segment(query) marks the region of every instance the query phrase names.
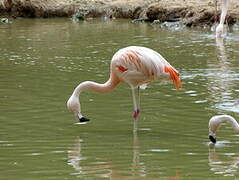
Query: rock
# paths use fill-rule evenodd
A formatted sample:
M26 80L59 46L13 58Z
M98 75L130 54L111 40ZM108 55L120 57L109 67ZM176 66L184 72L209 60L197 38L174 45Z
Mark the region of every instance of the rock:
M159 20L161 22L170 21L175 20L186 15L187 11L188 10L184 7L175 7L166 9L166 8L160 6L154 5L152 5L147 9L146 14L148 19L153 22L155 20Z
M203 27L207 26L210 27L214 25L212 24L219 23L220 18L220 14L215 14L215 12L211 11L202 10L201 12L195 13L194 12L193 16L186 17L184 20L184 24L188 27L193 27L198 26ZM226 19L226 23L230 26L236 23L236 19L231 17L232 16L227 16Z
M85 14L81 12L78 12L72 15L72 19L74 22L78 22L84 20L85 18Z
M147 18L151 21L153 22L155 20L159 20L160 22L164 22L166 19L166 9L159 7L155 6L151 6L147 9L146 14Z
M6 24L11 24L13 22L11 21L7 18L1 18L0 21L1 23Z
M160 25L161 28L164 28L172 30L180 30L184 28L185 26L182 21L177 21L173 22L165 22Z

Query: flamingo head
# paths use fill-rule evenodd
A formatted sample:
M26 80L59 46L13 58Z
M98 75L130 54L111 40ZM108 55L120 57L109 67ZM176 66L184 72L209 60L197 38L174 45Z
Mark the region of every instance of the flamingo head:
M73 95L68 99L67 103L67 107L69 111L73 112L77 120L78 120L82 123L89 121L89 119L84 117L83 116L81 113L81 109L80 105L79 98Z
M212 143L215 144L216 142L216 136L214 135L210 135L209 133L209 138Z
M212 117L209 121L209 126L208 124L209 130L209 138L211 142L215 144L216 142L216 132L220 127L220 123L222 122L218 120L217 116Z
M224 33L224 29L223 24L219 24L216 28L216 37L222 37L223 33Z
M214 130L213 132L213 128L210 127L210 123L209 125L209 135L208 136L210 141L214 144L216 143L216 134Z
M67 104L67 106L68 110L75 113L79 113L80 111L80 104L78 98L73 95L68 99Z

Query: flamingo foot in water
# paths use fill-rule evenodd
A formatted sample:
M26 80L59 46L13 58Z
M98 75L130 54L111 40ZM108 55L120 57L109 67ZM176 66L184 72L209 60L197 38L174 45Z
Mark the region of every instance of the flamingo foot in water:
M84 117L80 117L82 118L79 118L79 121L82 123L90 121L90 119Z
M137 119L139 116L140 110L138 109L133 111L133 115L132 115L134 119Z

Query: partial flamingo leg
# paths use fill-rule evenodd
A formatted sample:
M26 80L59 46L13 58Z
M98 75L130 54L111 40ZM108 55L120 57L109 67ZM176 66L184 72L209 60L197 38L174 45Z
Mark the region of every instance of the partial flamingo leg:
M229 1L230 0L221 0L221 11L220 24L224 24L226 17L228 9Z
M139 109L133 111L133 115L132 115L136 120L139 116L139 112L140 113Z
M139 87L131 87L132 89L133 103L134 107L132 116L133 116L134 119L137 119L139 116L140 110L139 103L140 105L140 100Z

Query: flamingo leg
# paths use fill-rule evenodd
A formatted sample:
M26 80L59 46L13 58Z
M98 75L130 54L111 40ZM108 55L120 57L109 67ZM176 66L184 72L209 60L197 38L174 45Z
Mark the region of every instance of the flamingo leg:
M140 111L140 87L138 85L137 90L137 102L138 114Z
M133 103L134 107L133 112L133 118L136 119L137 119L139 115L140 109L139 105L140 101L139 87L131 87L132 89Z
M220 23L223 24L224 24L226 17L226 15L228 10L229 0L222 0L221 3L221 9L222 13L221 11Z

